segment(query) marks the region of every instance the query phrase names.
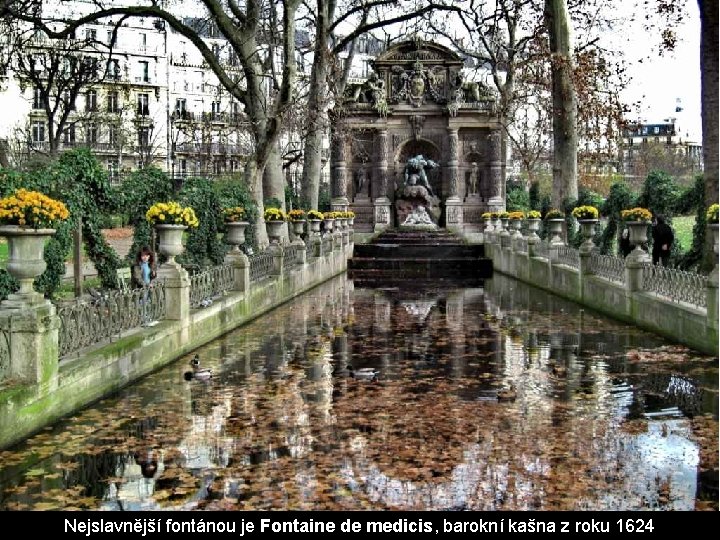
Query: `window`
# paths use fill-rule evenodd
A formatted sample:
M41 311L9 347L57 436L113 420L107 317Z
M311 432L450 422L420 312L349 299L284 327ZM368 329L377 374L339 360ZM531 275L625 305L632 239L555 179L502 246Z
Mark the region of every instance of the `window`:
M74 124L65 128L63 132L63 144L70 146L75 144L76 138L75 126Z
M113 45L113 31L111 30L107 30L107 36L106 43L109 45Z
M177 98L176 101L175 108L176 112L177 112L182 114L186 112L186 99L182 98Z
M119 163L117 158L110 158L107 162L108 179L112 183L116 183L119 179Z
M91 123L86 126L86 143L93 144L97 143L97 139L98 129L96 124Z
M139 40L140 44L139 46L139 50L143 52L146 51L147 47L147 34L143 33L142 33L140 34L139 35Z
M654 126L654 134L659 134L660 132L660 127L658 126Z
M34 121L32 124L32 138L33 142L45 142L45 121Z
M87 91L86 96L86 112L92 112L97 110L97 91L92 89Z
M139 61L139 70L140 74L139 77L139 81L150 83L149 70L149 62L145 61Z
M64 90L62 97L62 101L65 107L71 111L76 109L74 97L67 89L65 92Z
M221 48L219 44L213 44L212 47L212 53L216 60L220 61Z
M108 62L107 73L109 79L114 80L120 80L121 77L120 64L118 59L113 59Z
M149 94L145 93L140 93L137 97L137 114L140 116L149 116Z
M33 109L37 110L44 108L45 100L43 99L42 92L41 88L35 86L34 90L33 101Z
M211 106L212 116L213 120L218 120L220 117L220 109L221 103L218 101L212 101Z
M148 147L150 142L150 129L147 127L142 127L138 129L138 143L139 147L144 149Z
M95 29L89 29L91 28L87 29L86 30L86 39L89 41L96 41L97 37L97 33Z
M109 91L107 98L107 109L109 113L116 113L120 112L119 101L119 91Z
M116 147L118 142L118 127L114 125L109 125L108 130L108 143L111 148Z
M179 171L181 175L183 175L187 174L187 160L185 159L180 159L178 165Z

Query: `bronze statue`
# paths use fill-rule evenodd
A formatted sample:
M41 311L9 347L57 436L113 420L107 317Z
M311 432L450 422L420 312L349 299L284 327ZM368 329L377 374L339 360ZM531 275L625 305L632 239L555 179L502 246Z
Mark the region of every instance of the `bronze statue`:
M425 158L423 155L419 154L410 158L409 158L404 168L405 180L405 186L412 186L419 185L424 187L428 190L429 194L435 196L428 181L425 169L427 167L434 169L439 167L438 163L430 159Z

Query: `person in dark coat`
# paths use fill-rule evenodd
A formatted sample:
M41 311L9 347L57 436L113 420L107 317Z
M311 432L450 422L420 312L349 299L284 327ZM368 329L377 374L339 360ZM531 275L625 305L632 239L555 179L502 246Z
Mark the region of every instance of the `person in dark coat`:
M622 230L619 241L619 246L620 252L623 258L625 258L633 251L633 247L630 241L629 235L629 229L626 225Z
M653 226L652 235L653 239L652 260L654 266L660 263L664 266L667 266L671 250L671 247L674 240L674 234L671 227L668 225L663 217L658 215L653 221Z

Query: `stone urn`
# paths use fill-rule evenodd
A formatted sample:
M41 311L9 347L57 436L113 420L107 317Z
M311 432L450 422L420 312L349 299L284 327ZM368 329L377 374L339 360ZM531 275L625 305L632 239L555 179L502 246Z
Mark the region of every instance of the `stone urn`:
M155 226L159 239L159 244L158 249L161 254L165 255L168 259L166 264L177 265L175 257L183 253L184 247L182 240L184 231L189 227L184 225L172 224L157 224Z
M492 220L489 218L483 218L484 226L484 232L486 233L493 232L494 229L492 225Z
M338 218L336 220L338 224L338 228L339 230L343 230L347 228L347 219L345 218Z
M527 226L529 233L529 238L538 238L537 232L539 231L541 222L541 218L527 218Z
M520 219L512 219L510 220L510 224L512 231L511 236L514 238L518 238L522 237L522 235L520 231L522 224L522 220Z
M305 224L305 220L295 220L297 221L292 221L293 233L299 238L304 232Z
M354 217L347 218L348 220L348 226L352 228L354 225Z
M550 244L563 244L563 241L560 235L562 234L562 226L565 220L561 218L546 219L546 224L548 228L548 231L551 236L550 240Z
M245 231L250 222L230 222L226 224L227 230L225 238L226 243L232 246L231 251L239 251L241 245L245 244Z
M282 234L282 228L285 222L281 220L271 220L269 221L265 221L267 234L271 244L279 244Z
M634 246L636 250L641 250L641 245L647 243L648 241L647 233L650 222L644 221L630 221L625 223L627 224L629 229L629 237L630 243Z
M317 219L311 219L309 220L310 226L310 232L314 234L319 234L320 232L320 227L321 225L323 220Z
M6 268L9 273L19 281L20 288L17 294L26 297L38 295L33 289L34 279L42 274L46 268L46 264L44 260L44 247L47 240L56 233L56 229L36 229L20 227L15 225L0 226L0 236L6 237L8 242L8 259Z
M333 231L334 225L334 218L328 218L323 220L325 225L325 229L326 231L331 233Z
M592 240L595 232L595 227L599 220L597 219L578 219L581 229L581 233L583 237L584 241L580 247L580 251L589 252L593 250L595 246Z

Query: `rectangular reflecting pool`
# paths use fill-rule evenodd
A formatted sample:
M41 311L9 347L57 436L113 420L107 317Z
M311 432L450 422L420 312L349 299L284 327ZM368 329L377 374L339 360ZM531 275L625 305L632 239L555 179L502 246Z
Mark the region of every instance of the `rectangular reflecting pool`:
M499 275L475 288L441 288L415 283L410 288L355 288L352 281L341 276L156 372L137 383L0 454L0 510L85 509L122 510L267 510L365 510L718 510L718 360L670 343ZM190 365L196 354L200 366Z

